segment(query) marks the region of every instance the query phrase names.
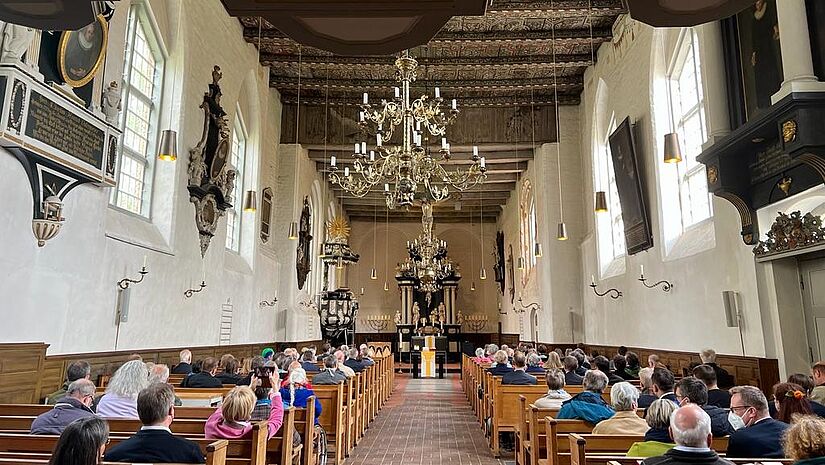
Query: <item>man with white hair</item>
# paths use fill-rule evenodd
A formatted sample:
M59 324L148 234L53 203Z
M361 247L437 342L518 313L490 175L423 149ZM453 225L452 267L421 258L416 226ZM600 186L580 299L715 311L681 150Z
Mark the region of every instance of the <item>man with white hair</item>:
M87 417L94 416L91 406L95 395L95 384L83 377L70 383L65 395L56 402L53 409L40 415L31 424L31 434L43 434L60 435L69 424L78 419Z
M717 355L714 349L706 348L700 352L699 356L703 364L708 365L716 372L717 384L720 389L728 389L736 385L734 377L723 368L716 364L716 359Z
M602 421L593 428L592 434L621 434L632 435L634 434L643 435L648 431L649 427L646 421L637 415L636 410L638 406L639 391L634 386L627 382L621 382L613 385L611 389L611 404L616 413L610 418Z
M608 379L606 375L598 370L588 370L585 374L582 384L584 390L569 400L564 402L557 416L558 419L580 419L592 424L596 424L613 416L615 412L607 404L602 397L602 393L608 384Z
M712 441L710 416L695 404L689 404L676 410L671 416L669 429L676 446L663 455L649 458L643 461L641 465L731 465L731 462L720 458L716 452L711 449Z
M174 366L171 371L172 374L183 374L187 375L193 372L191 363L192 359L192 352L188 349L181 350L179 355L180 359L180 363Z
M345 364L345 353L341 350L337 350L334 354L337 361L337 370L343 373L346 378L352 378L356 376L354 370Z

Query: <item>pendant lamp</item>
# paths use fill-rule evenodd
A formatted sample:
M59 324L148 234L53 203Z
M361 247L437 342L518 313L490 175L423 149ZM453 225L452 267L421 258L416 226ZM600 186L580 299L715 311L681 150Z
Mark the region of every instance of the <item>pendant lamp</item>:
M175 161L177 158L177 132L172 129L162 130L160 142L158 148L158 159L166 161Z
M377 272L375 268L372 268L370 278L372 280L377 280Z
M389 291L389 287L387 282L385 280L384 287L384 292Z
M525 266L524 258L519 256L517 264L517 269L520 270L524 270Z
M243 205L243 212L255 212L257 207L256 190L247 190L245 193Z
M664 162L674 164L682 161L682 157L679 140L678 133L672 132L664 135Z
M481 268L480 273L480 279L482 280L486 280L487 278L486 270L485 268Z
M608 212L606 197L606 192L602 191L597 191L595 195L595 213L604 213Z
M288 236L288 239L293 240L297 240L298 238L298 227L297 222L292 221L290 224Z
M298 197L299 187L299 178L298 174L299 156L299 138L300 116L301 77L302 55L301 48L299 44L299 59L298 74L297 97L296 102L295 143L296 151L295 149L294 172L294 196ZM289 234L288 238L291 240L298 240L298 227L297 222L293 221L290 225Z
M537 258L541 258L543 254L542 244L538 242L534 243L534 257Z
M566 224L567 223L561 222L558 225L557 239L561 241L565 241L568 240L568 236Z
M474 292L475 290L476 292L476 289L474 281L471 283L471 287L470 290Z

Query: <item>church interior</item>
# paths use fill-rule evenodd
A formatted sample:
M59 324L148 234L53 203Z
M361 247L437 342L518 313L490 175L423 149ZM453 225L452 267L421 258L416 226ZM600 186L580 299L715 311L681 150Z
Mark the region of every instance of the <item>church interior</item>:
M466 463L515 465L658 464L658 455L677 463L825 463L825 237L825 3L815 0L418 0L114 0L0 1L0 257L0 463L224 463L338 465ZM639 456L647 441L664 448ZM53 428L36 432L48 414Z

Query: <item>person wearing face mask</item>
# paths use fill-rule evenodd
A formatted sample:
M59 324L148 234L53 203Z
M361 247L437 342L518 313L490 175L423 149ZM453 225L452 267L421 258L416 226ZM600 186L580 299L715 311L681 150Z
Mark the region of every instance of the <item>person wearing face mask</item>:
M91 381L82 378L71 382L68 386L65 396L56 401L53 409L38 416L32 423L31 434L39 434L60 435L69 424L76 420L95 415L91 409L95 394L95 385Z
M767 398L759 389L753 386L739 386L731 389L731 412L742 420L744 427L730 434L727 456L731 458L781 458L785 457L782 444L782 438L789 425L770 417Z
M680 406L691 404L697 405L708 414L711 420L711 430L714 437L721 437L726 436L735 431L728 420L728 411L713 405L708 404L708 390L706 385L700 380L692 376L683 378L677 383L675 390L675 394Z

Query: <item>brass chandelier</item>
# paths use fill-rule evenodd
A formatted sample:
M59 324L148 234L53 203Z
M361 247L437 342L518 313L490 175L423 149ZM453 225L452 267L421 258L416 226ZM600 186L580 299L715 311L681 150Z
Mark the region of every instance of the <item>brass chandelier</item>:
M354 158L351 169L348 165L341 171L335 157L330 158L330 180L341 187L347 194L360 198L364 197L376 186L382 185L388 209L394 209L398 206L410 207L415 201L438 203L449 198L451 189L461 192L480 184L486 179L486 159L479 156L477 147L473 146L472 163L467 169L448 169L444 166L451 156L450 145L446 136L448 126L452 125L458 113L456 100L452 99L449 110L443 110L444 101L437 86L432 99L425 95L411 101L410 87L417 77L418 62L405 51L395 62L396 75L401 87L395 87L395 96L391 101L381 100L380 105L372 106L366 92L360 105L359 125L363 133L375 141L374 149L369 149L367 142L355 142L354 147ZM441 138L441 149L434 155L427 147L430 136ZM396 145L387 144L400 132L400 143Z
M413 242L407 241L407 248L409 256L399 267L398 271L400 276L416 278L419 282L419 290L426 292L437 292L442 286L442 281L447 278L457 276L458 270L447 256L447 243L436 236L433 230L432 206L430 202L425 201L421 203L423 212L422 221L423 231Z

